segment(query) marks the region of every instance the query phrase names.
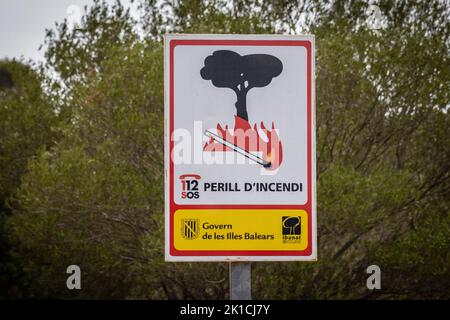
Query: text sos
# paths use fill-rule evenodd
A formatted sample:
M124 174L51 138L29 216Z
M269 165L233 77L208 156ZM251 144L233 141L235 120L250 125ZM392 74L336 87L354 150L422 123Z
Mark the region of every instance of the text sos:
M182 199L197 199L200 197L199 190L199 181L201 178L201 176L196 174L184 174L179 177L181 182L182 189L181 196Z

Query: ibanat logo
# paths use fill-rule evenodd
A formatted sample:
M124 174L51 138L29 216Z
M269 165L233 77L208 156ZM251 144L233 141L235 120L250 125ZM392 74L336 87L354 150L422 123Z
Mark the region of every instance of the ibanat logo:
M301 218L298 216L283 216L282 219L282 231L283 243L299 243L301 240Z

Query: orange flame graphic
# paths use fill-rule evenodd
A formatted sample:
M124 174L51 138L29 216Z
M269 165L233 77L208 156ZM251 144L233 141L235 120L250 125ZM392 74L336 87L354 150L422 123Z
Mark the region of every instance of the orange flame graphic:
M235 115L235 123L233 131L230 131L227 124L223 129L220 124L217 124L217 134L223 139L248 152L257 153L261 154L262 159L271 163L269 170L274 170L280 167L282 160L282 144L276 131L274 123L272 121L272 130L268 130L262 121L260 125L259 131L256 124L252 127L249 122ZM203 150L207 152L213 152L217 151L228 152L232 152L233 150L226 146L215 141L211 136L210 139L204 146ZM263 132L266 137L260 135L260 131Z

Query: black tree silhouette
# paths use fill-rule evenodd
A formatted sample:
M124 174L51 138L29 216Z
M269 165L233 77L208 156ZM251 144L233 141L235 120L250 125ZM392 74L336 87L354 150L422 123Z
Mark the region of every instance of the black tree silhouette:
M263 54L254 54L242 56L235 52L227 50L218 50L204 60L204 66L200 71L201 77L206 80L211 80L214 86L222 88L230 88L237 94L237 101L235 104L237 111L237 116L248 121L246 100L248 91L253 88L266 86L271 82L273 78L279 75L283 69L283 64L279 59L271 55Z
M283 228L290 230L288 232L289 235L294 235L295 233L295 228L300 226L300 217L295 217L284 217L283 222Z

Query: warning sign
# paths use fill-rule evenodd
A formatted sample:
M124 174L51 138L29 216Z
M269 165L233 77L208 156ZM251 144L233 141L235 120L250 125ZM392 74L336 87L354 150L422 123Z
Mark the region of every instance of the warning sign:
M293 260L316 260L314 102L314 40L312 36L211 35L166 35L165 40L165 161L166 261Z

